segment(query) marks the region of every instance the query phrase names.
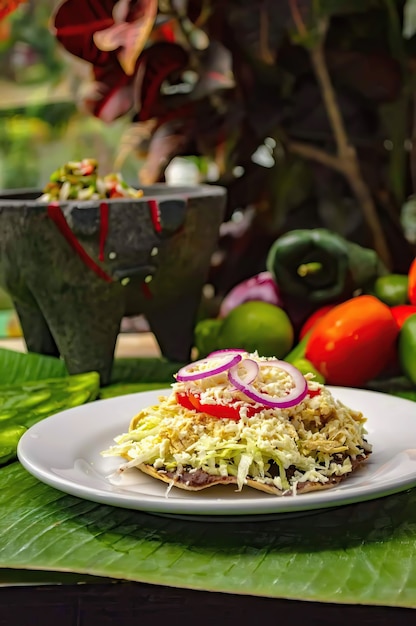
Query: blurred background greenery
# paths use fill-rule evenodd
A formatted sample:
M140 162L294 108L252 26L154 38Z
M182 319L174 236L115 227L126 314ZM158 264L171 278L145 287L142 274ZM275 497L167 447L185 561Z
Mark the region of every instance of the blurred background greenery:
M89 71L89 66L65 53L49 29L50 17L56 2L52 0L36 0L19 9L0 22L0 90L2 95L0 101L0 187L4 189L44 186L54 168L69 160L83 158L87 155L98 155L103 171L108 171L112 169L119 142L127 124L127 120L121 120L109 125L77 109L76 92L79 83ZM124 166L127 177L137 180L137 160L132 164L128 159Z
M295 228L325 227L361 245L375 248L392 271L406 272L415 252L416 234L416 0L228 0L159 0L155 25L142 51L130 51L137 59L136 75L126 77L118 64L94 66L94 58L83 60L70 51L76 37L55 36L50 29L59 0L22 0L22 5L0 22L0 188L43 187L52 171L69 160L97 157L102 172L118 170L131 185L167 181L166 168L174 157L190 162L202 182L221 184L228 189L227 212L210 278L219 296L241 281L264 269L267 250L278 236ZM119 70L118 89L134 79L134 108L105 122L94 93L92 110L86 111L85 89L94 80L114 93L114 68ZM65 26L94 38L94 2L66 1ZM341 120L343 128L341 145L334 130L334 118ZM319 75L327 72L331 89L325 88ZM80 49L88 57L92 47L84 42ZM111 17L112 1L100 6ZM335 105L329 106L333 91Z

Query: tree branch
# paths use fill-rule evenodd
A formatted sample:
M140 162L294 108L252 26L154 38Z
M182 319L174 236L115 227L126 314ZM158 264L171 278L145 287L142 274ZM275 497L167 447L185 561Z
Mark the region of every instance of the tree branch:
M321 149L306 143L293 141L287 141L285 144L290 152L317 162L341 173L345 173L339 158Z
M321 19L318 24L320 34L319 43L310 50L310 57L321 92L330 124L334 135L338 155L333 156L318 149L310 149L305 152L305 146L301 144L301 150L304 156L318 161L342 173L348 181L351 188L362 208L364 218L372 234L374 248L387 267L391 267L391 257L373 198L369 189L362 175L358 158L355 148L350 144L325 58L324 43L329 24L328 19ZM299 155L299 144L295 145L295 150ZM296 0L292 0L291 7L296 6Z
M412 144L410 156L410 165L412 184L412 195L414 196L416 193L416 93L413 93L412 112L413 117L412 124L412 138L411 136Z
M323 20L321 24L322 38L319 44L310 50L310 55L315 74L321 89L322 95L331 127L333 131L337 147L338 155L341 159L349 155L350 149L354 150L350 145L342 116L338 105L336 96L326 63L324 49L324 41L328 26L327 20Z
M307 29L304 22L296 0L289 0L289 5L293 21L298 31L301 36L306 37L307 33Z

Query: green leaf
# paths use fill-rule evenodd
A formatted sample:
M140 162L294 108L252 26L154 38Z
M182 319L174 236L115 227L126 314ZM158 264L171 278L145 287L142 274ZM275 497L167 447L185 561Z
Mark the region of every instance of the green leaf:
M10 350L0 348L0 378L1 384L18 384L30 380L40 380L50 378L55 378L69 375L63 360L33 353L22 353Z
M327 16L354 13L361 13L379 5L378 0L318 0L318 12L323 16Z
M66 495L39 482L15 462L0 470L0 567L69 572L180 587L222 592L326 602L411 607L415 606L416 569L416 489L373 501L295 516L246 522L242 519L231 523L217 523L169 518L97 504Z
M301 33L292 29L291 34L290 32L292 42L296 45L302 46L308 50L311 50L315 48L320 44L323 39L323 35L319 28L315 25L309 25L306 31Z
M95 399L99 390L99 375L95 372L82 374L55 379L49 379L42 381L27 382L20 385L0 386L0 465L4 464L15 458L18 441L27 428L39 421L53 414L85 403Z
M404 376L398 376L387 379L376 379L367 383L365 387L371 390L389 394L404 398L409 400L416 401L416 387Z
M15 458L17 446L21 436L22 436L27 429L23 426L13 424L9 424L0 428L0 465L4 464Z
M173 376L184 363L171 362L163 358L144 357L142 358L120 358L115 360L112 373L112 383L158 383L160 382L169 384L174 382Z
M401 224L406 238L411 244L416 244L416 197L412 196L402 205L401 211L400 218Z
M409 39L413 37L416 33L416 0L407 0L404 8L403 21L403 36L405 39Z
M7 292L0 288L0 310L13 310L13 303L10 297Z
M397 201L401 204L405 199L406 173L405 175L407 157L403 147L408 136L408 127L409 117L408 113L409 103L406 93L393 102L383 104L379 108L379 115L387 137L389 137L390 145L388 176L388 180L389 186L395 195Z
M148 383L145 382L141 383L129 383L125 384L121 383L110 385L106 387L101 389L100 394L99 393L101 399L109 398L135 393L152 390L167 388L169 385L165 382L156 382Z
M375 7L379 8L379 0L296 0L293 4L295 10L291 12L293 25L290 29L290 35L293 42L310 50L322 43L326 32L326 23L332 16L353 14L358 13L363 13Z

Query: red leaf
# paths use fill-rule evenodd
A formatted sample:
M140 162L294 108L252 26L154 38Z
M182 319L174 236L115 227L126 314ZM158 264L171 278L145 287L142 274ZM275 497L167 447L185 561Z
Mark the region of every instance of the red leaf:
M148 39L153 27L157 13L158 5L158 0L142 0L139 2L128 3L127 0L120 0L113 11L114 23L106 29L96 32L93 37L95 43L98 48L104 51L118 51L117 55L120 63L126 74L132 75L134 71L137 59L142 51Z
M140 182L144 185L150 185L159 181L165 169L173 157L185 153L191 139L192 131L192 125L189 124L189 119L177 119L168 122L157 129L151 140L146 161L140 171Z
M91 83L83 95L83 105L92 114L106 122L111 122L127 113L133 107L133 81L132 77L126 75L116 60L103 68L99 67L94 67L94 75L95 81Z
M172 43L174 43L176 39L175 30L173 21L167 23L165 23L159 26L157 30L158 30L158 36L163 40Z
M139 121L144 121L154 117L159 117L162 112L164 113L166 106L158 107L162 98L160 91L162 83L176 72L182 70L186 67L188 60L188 54L180 45L167 42L158 42L144 51L141 56L142 72L138 74L135 85L136 93L136 106Z
M232 66L233 62L231 54L220 42L212 41L207 49L201 54L201 61L202 69L200 73L199 79L192 92L191 97L194 100L203 98L219 91L232 89L235 87L235 83Z
M66 0L57 9L53 17L54 35L69 52L95 65L106 66L111 58L117 57L124 72L131 75L135 68L136 61L146 42L153 27L157 11L158 0L82 0Z
M95 65L104 65L108 63L111 55L106 51L100 50L93 41L94 32L110 27L114 22L112 14L116 2L112 0L65 0L57 9L52 20L55 36L70 53Z

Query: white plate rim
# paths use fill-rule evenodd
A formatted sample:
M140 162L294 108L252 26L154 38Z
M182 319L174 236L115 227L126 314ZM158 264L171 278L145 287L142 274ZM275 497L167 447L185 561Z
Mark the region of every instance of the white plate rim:
M19 461L26 470L42 482L65 493L103 504L154 513L183 516L211 517L276 515L328 508L369 500L393 494L416 486L416 449L408 447L412 439L416 442L416 403L386 394L367 390L327 386L332 393L351 407L360 410L360 404L368 407L364 412L368 418L370 444L376 433L391 437L383 411L395 410L394 425L397 442L390 452L389 441L382 457L375 448L368 464L353 476L332 489L286 497L271 496L251 489L237 495L227 487L216 487L215 491L227 489L222 496L210 497L214 491L209 489L202 492L185 492L176 488L166 497L166 484L162 496L160 491L163 484L147 475L140 473L140 479L147 490L154 493L132 492L128 489L105 485L108 476L97 460L98 449L94 438L90 458L88 451L83 457L76 456L87 444L80 427L87 425L88 436L101 437L105 426L114 436L126 431L130 420L140 409L156 402L159 396L170 393L170 388L136 393L92 402L60 412L33 425L20 439L17 452ZM74 427L73 436L61 441L55 436L70 425ZM61 454L69 458L63 468L56 468L56 458ZM392 476L383 476L382 468L392 464ZM368 414L369 405L374 405L374 413L381 411L382 415ZM115 469L119 461L114 457L110 462ZM51 438L58 447L47 445ZM110 437L105 448L113 442ZM78 468L77 463L81 463L83 469ZM399 469L393 464L396 459Z

